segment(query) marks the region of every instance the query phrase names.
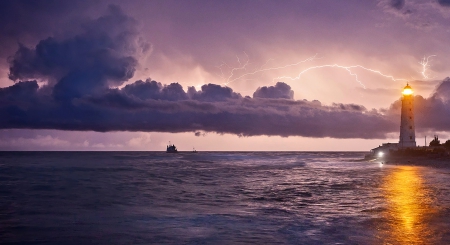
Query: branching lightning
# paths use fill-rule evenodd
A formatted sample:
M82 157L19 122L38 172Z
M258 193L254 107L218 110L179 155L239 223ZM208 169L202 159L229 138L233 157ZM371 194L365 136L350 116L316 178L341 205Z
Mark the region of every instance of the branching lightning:
M272 59L267 60L261 67L251 72L248 72L240 75L236 77L233 77L235 72L235 71L242 70L246 70L247 66L250 64L248 55L244 52L247 58L245 62L242 64L238 56L237 55L237 60L240 66L238 67L232 67L225 63L224 63L217 67L221 70L221 78L225 78L222 68L225 66L231 69L230 75L229 75L224 83L226 85L230 84L231 83L244 78L244 77L267 71L284 69L285 68L298 65L302 63L303 63L317 59L317 54L304 60L291 64L283 66L276 67L264 68Z
M422 71L421 73L423 78L426 79L431 79L427 74L427 70L432 66L428 64L432 61L429 59L438 55L431 55L427 57L424 56L422 60L422 61L419 62L420 65L422 65Z
M222 84L228 85L236 81L255 74L267 71L279 70L290 67L300 65L300 64L318 59L317 54L306 59L298 62L282 66L275 67L263 68L273 59L270 59L264 63L261 67L253 71L244 73L240 75L236 75L236 72L242 70L246 71L250 63L248 55L244 52L246 57L246 61L244 62L237 56L238 67L232 67L225 63L224 63L217 67L221 70L221 77L226 81ZM282 76L276 77L272 80L290 79L288 80L299 80L303 74L314 69L327 68L337 68L346 70L350 75L354 77L357 82L365 89L366 87L359 79L357 74L354 71L354 69L360 69L377 74L381 76L392 80L393 81L409 81L408 79L396 78L391 75L387 75L378 70L368 68L361 65L344 66L337 64L329 64L325 65L312 66L307 68L300 71L297 76L293 77L289 76ZM420 63L423 67L422 75L427 78L426 73L428 66L429 59L436 55L432 55L425 58ZM222 67L226 67L231 70L230 75L226 77L223 71Z
M224 84L227 84L229 80L233 77L235 72L241 70L246 70L246 67L250 64L249 61L250 60L247 54L244 52L245 55L247 59L246 60L244 64L242 64L240 59L239 56L236 56L237 60L238 64L239 62L239 67L233 67L224 62L220 65L217 67L220 69L221 73L221 77L225 79L225 76L222 68L225 66L230 69L231 69L230 74L226 79L227 82Z
M247 76L256 74L262 72L274 70L278 70L286 68L293 66L296 66L302 63L304 63L316 59L317 55L317 54L304 60L300 61L296 63L290 64L284 66L265 68L263 68L268 62L272 60L273 59L270 59L263 65L258 69L252 72L246 73L232 79L231 78L232 76L229 77L225 84L228 85L228 84Z
M384 74L380 71L364 67L364 66L359 65L347 66L342 66L337 64L333 64L331 65L327 65L313 66L305 69L300 72L296 77L284 76L274 78L273 80L286 79L295 80L299 80L303 74L309 71L314 69L325 68L340 68L345 70L348 71L351 76L354 76L356 81L365 89L367 87L358 79L358 75L355 73L353 73L351 69L358 68L374 73L378 74L381 76L385 77L394 81L409 81L406 79L398 79L391 75L386 75Z

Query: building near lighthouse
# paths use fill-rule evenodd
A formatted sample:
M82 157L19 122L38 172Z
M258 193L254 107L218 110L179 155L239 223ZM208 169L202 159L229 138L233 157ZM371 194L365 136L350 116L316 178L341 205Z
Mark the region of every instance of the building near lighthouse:
M385 153L394 150L407 149L416 148L415 130L414 115L414 98L413 91L410 85L407 83L403 90L401 99L402 103L401 111L400 126L400 134L398 143L384 143L380 146L371 150L371 156L381 156Z

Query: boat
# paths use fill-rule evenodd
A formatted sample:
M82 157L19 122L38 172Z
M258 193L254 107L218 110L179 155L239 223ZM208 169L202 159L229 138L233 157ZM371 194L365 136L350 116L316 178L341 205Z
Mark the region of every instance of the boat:
M197 149L196 151L194 147L192 153L197 153Z
M173 144L168 143L170 144L168 145L167 146L166 153L178 153L178 151L175 145Z

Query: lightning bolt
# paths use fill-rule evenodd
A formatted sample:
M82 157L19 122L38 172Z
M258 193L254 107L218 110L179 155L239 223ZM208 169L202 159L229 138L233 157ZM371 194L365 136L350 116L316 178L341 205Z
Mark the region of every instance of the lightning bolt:
M270 61L274 59L270 59L266 61L264 65L252 72L246 73L232 79L231 80L232 76L230 76L228 80L225 83L225 85L227 85L233 82L243 78L247 76L256 74L262 72L274 70L278 70L290 67L299 65L299 64L314 60L317 56L317 54L304 60L300 61L296 63L290 64L283 66L266 68L262 68Z
M217 67L221 70L221 76L225 81L223 84L227 86L231 83L244 78L261 72L277 70L299 65L306 62L312 61L321 58L317 58L317 54L306 59L298 62L282 66L264 68L272 59L267 60L261 67L253 71L249 72L239 75L235 75L237 71L246 70L250 63L249 56L244 52L246 58L246 62L242 62L238 55L237 57L236 55L239 66L235 67L230 66L224 62L224 63ZM285 76L275 77L273 81L282 79L299 80L303 74L307 72L315 69L328 68L337 68L346 70L350 76L354 77L357 82L365 89L367 88L359 79L357 74L352 70L356 69L360 69L377 74L381 76L392 80L393 81L409 81L408 79L396 78L391 75L387 75L378 70L373 69L365 67L361 65L344 66L337 64L328 64L324 65L312 66L300 71L297 76L293 77L289 76ZM429 66L428 64L430 56L425 58L421 63L424 70L422 74L426 74L426 70ZM228 67L226 68L231 69L230 74L228 77L225 76L222 67Z
M432 79L427 75L427 71L431 66L430 67L429 63L431 60L429 59L438 55L431 55L427 57L424 56L422 60L422 61L419 62L420 65L422 65L422 71L421 73L424 79Z
M247 70L248 65L250 64L250 60L247 54L244 51L244 53L246 57L246 61L242 63L239 57L240 56L237 56L237 60L239 64L239 66L237 67L233 67L224 62L220 65L217 67L220 69L221 73L221 77L226 80L223 84L227 86L228 85L236 81L244 78L248 76L267 71L283 69L288 67L295 66L299 65L299 64L314 60L317 56L317 54L304 60L291 64L283 66L264 68L270 61L273 61L273 59L269 59L262 65L257 69L253 71L249 72L236 76L235 77L235 72L241 70ZM229 77L225 77L223 70L223 67L227 67L227 68L231 69Z
M327 68L338 68L346 70L351 76L355 77L355 80L366 90L366 86L358 79L358 75L357 74L352 72L352 69L358 68L361 69L371 72L392 80L395 81L409 81L406 79L398 79L391 75L386 75L384 74L380 71L364 67L364 66L360 65L344 66L336 64L330 64L332 65L327 65L313 66L305 69L300 72L296 77L284 76L274 78L273 80L288 79L295 81L293 80L299 80L303 74L309 71L314 69Z
M227 84L229 80L233 77L235 72L241 70L246 70L246 67L250 64L249 62L250 60L248 55L244 52L244 53L246 57L246 60L243 65L239 57L240 56L236 56L238 62L240 66L236 67L229 66L228 64L224 62L220 65L217 67L220 69L221 73L221 77L225 79L225 74L224 76L223 68L224 66L230 69L231 69L230 74L226 79L227 82L224 84Z

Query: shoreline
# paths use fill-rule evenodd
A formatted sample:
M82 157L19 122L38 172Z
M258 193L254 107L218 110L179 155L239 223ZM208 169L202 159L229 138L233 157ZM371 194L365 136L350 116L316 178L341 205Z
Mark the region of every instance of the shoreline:
M392 165L400 165L421 166L429 167L442 168L450 168L450 157L446 156L438 157L408 157L402 156L404 157L390 157L383 159L375 159L378 161L383 162L383 164Z

